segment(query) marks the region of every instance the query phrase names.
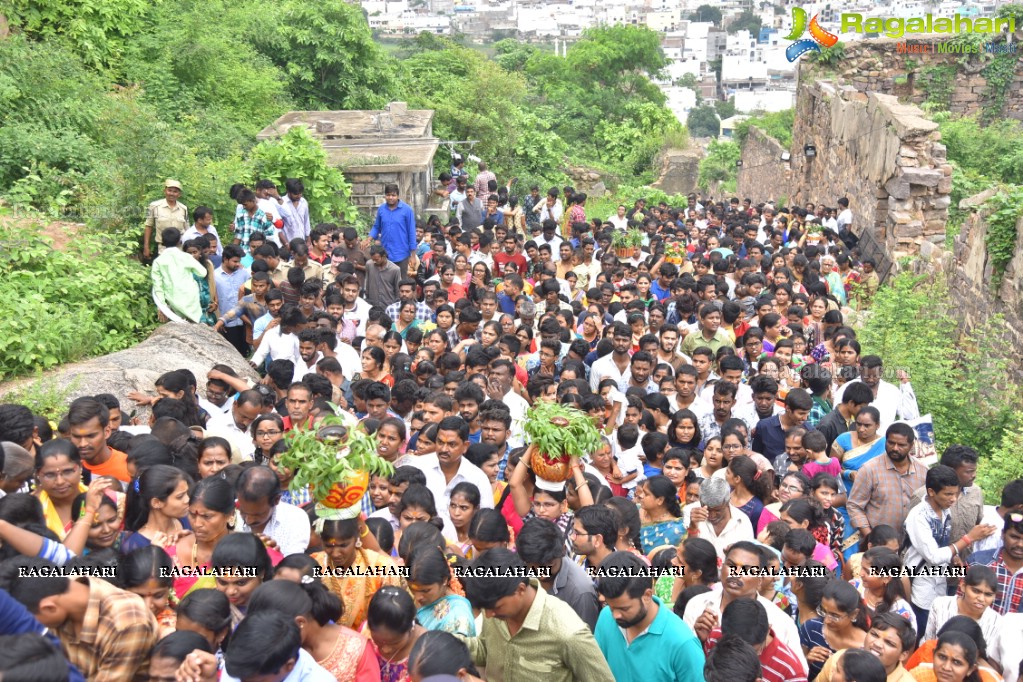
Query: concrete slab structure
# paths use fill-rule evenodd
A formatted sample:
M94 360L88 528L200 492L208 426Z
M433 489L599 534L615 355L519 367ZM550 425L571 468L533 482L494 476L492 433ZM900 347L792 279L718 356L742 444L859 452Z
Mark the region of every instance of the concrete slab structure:
M440 142L433 136L432 127L434 112L430 110L410 110L404 102L391 102L384 110L310 111L294 111L283 115L255 136L261 141L281 136L294 126L304 126L323 146L331 163L341 168L352 187L352 200L358 208L372 216L384 199L384 185L398 183L400 195L419 215L426 209L429 191L433 188L433 159Z

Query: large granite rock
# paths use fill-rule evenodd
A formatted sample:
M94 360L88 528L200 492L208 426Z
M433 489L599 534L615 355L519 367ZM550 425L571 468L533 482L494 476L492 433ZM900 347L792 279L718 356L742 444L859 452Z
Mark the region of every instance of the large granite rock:
M703 150L695 146L688 149L669 149L659 156L660 170L658 180L650 186L660 189L670 195L685 194L695 191L699 174L699 164L703 156Z
M200 395L204 395L207 372L216 364L223 364L231 367L242 377L259 380L245 359L221 335L204 325L181 323L168 323L156 329L148 339L133 347L104 356L62 366L44 373L41 380L57 387L69 387L68 401L82 396L109 393L118 397L129 412L133 407L125 395L136 390L153 393L155 380L164 373L178 369L187 369L194 373L198 382ZM37 378L27 378L0 384L0 403L6 394L36 382Z

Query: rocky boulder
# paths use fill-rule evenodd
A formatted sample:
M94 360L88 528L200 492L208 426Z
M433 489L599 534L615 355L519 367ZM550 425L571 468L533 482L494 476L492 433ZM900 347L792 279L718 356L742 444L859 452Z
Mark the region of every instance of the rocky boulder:
M695 147L688 149L668 149L659 157L660 171L658 180L650 186L660 189L670 195L679 194L687 194L696 190L699 173L699 164L703 156L703 150Z
M258 380L258 376L239 353L221 335L204 325L184 323L168 323L157 328L148 339L133 347L104 356L61 366L45 373L39 378L26 378L0 384L0 402L4 402L4 395L24 388L37 381L68 391L68 401L82 396L110 393L120 398L123 407L129 411L134 408L126 397L130 391L154 392L154 381L164 373L178 369L188 369L196 376L201 396L205 393L206 373L216 364L223 364L232 368L243 378Z

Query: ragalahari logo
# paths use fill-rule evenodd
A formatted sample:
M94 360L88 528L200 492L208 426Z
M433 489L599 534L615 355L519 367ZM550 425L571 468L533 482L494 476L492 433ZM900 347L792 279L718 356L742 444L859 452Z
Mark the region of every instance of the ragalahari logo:
M838 36L823 29L818 22L818 15L814 15L808 24L807 19L808 15L806 11L799 7L793 7L792 12L793 23L792 30L785 40L796 41L787 47L785 54L789 62L794 62L809 51L821 52L821 47L833 47L838 41ZM808 30L811 38L799 38Z

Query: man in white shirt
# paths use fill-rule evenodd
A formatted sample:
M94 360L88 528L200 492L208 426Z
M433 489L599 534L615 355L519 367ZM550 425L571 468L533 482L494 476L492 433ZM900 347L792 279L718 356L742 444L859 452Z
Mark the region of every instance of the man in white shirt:
M491 362L489 370L489 385L488 393L492 399L501 401L507 407L512 419L511 435L507 440L512 447L517 447L523 444L522 433L522 427L526 411L529 407L528 402L513 390L515 374L514 366L511 361L503 358L498 358Z
M200 236L208 236L213 242L215 246L217 256L222 256L223 252L223 246L215 227L213 225L213 214L210 208L204 206L200 206L193 210L193 225L182 235L181 242L183 244Z
M764 606L770 626L775 636L791 649L802 665L804 674L808 669L795 622L788 614L758 593L761 579L752 569L766 570L769 566L758 545L750 541L742 541L732 545L720 568L721 590L698 595L690 600L686 607L683 620L704 643L713 628L719 625L721 616L726 606L737 599L755 599Z
M307 241L311 230L308 204L304 197L304 185L299 179L289 179L285 181L286 191L286 196L282 198L277 193L276 186L269 194L280 204L278 213L283 221L281 240L285 243L289 243L292 239L301 238Z
M296 308L285 310L278 325L267 330L263 335L259 346L250 361L251 366L258 369L268 357L271 361L280 359L291 360L297 367L303 362L299 348L299 339L296 333L299 327L305 324L305 316Z
M841 210L836 220L838 231L840 235L843 230L847 230L851 229L851 224L853 220L853 215L849 207L849 200L842 196L837 202Z
M595 393L599 392L599 385L602 380L609 378L614 380L617 386L621 386L624 378L630 367L630 352L632 344L632 335L631 330L626 324L615 321L612 334L613 351L609 354L596 360L591 367L590 377L591 389Z
M545 201L539 202L533 210L539 214L539 219L541 223L546 220L551 219L555 221L555 223L559 223L563 214L563 208L561 203L556 194L553 194L549 191Z
M880 412L879 432L883 433L894 422L900 420L912 420L920 417L920 411L908 374L899 369L897 373L900 383L898 387L881 379L883 375L883 367L881 357L874 355L862 356L860 363L860 378L842 385L834 393L833 399L835 405L841 404L846 387L860 380L871 388L874 394L874 399L870 404Z
M281 501L281 491L279 478L273 470L266 466L256 466L244 470L236 482L237 498L237 515L241 523L238 532L249 532L264 536L274 541L277 549L285 556L304 553L308 547L310 535L310 523L308 515L299 507Z
M239 393L229 412L211 416L206 425L206 436L222 436L231 443L233 448L237 448L240 456L243 460L252 460L255 448L252 436L248 432L250 425L261 412L263 400L261 395L258 391L250 389Z
M557 233L558 223L552 220L544 220L542 223L542 235L533 239L538 247L548 243L551 249L551 262L558 262L560 259L560 246L563 240Z
M350 381L358 374L362 371L360 354L352 345L339 339L339 340L334 350L336 358L341 366L344 377Z
M752 541L755 537L751 523L747 515L730 505L730 487L723 478L714 477L703 482L700 492L701 507L694 508L690 514L689 535L693 537L701 537L714 545L720 558L725 558L725 551L731 544L741 541Z
M343 314L346 321L350 321L356 323L356 336L365 336L369 313L371 307L369 303L359 295L359 285L358 280L354 275L345 279L342 283L342 296L344 303L344 309Z
M628 225L627 210L626 206L623 204L618 206L616 214L608 218L607 222L611 223L617 230L624 231L626 230Z
M439 423L436 441L436 453L413 458L409 463L422 471L427 479L427 487L434 495L439 516L444 520L446 538L455 539L455 531L450 519L449 504L452 489L459 483L465 481L475 485L480 490L481 504L482 508L494 508L489 479L480 469L463 457L469 446L469 425L459 416L445 418Z
M264 212L275 228L271 233L266 235L267 239L281 247L280 230L284 225L281 208L277 198L272 195L277 192L275 183L270 180L264 179L257 182L254 189L257 199L257 207Z

